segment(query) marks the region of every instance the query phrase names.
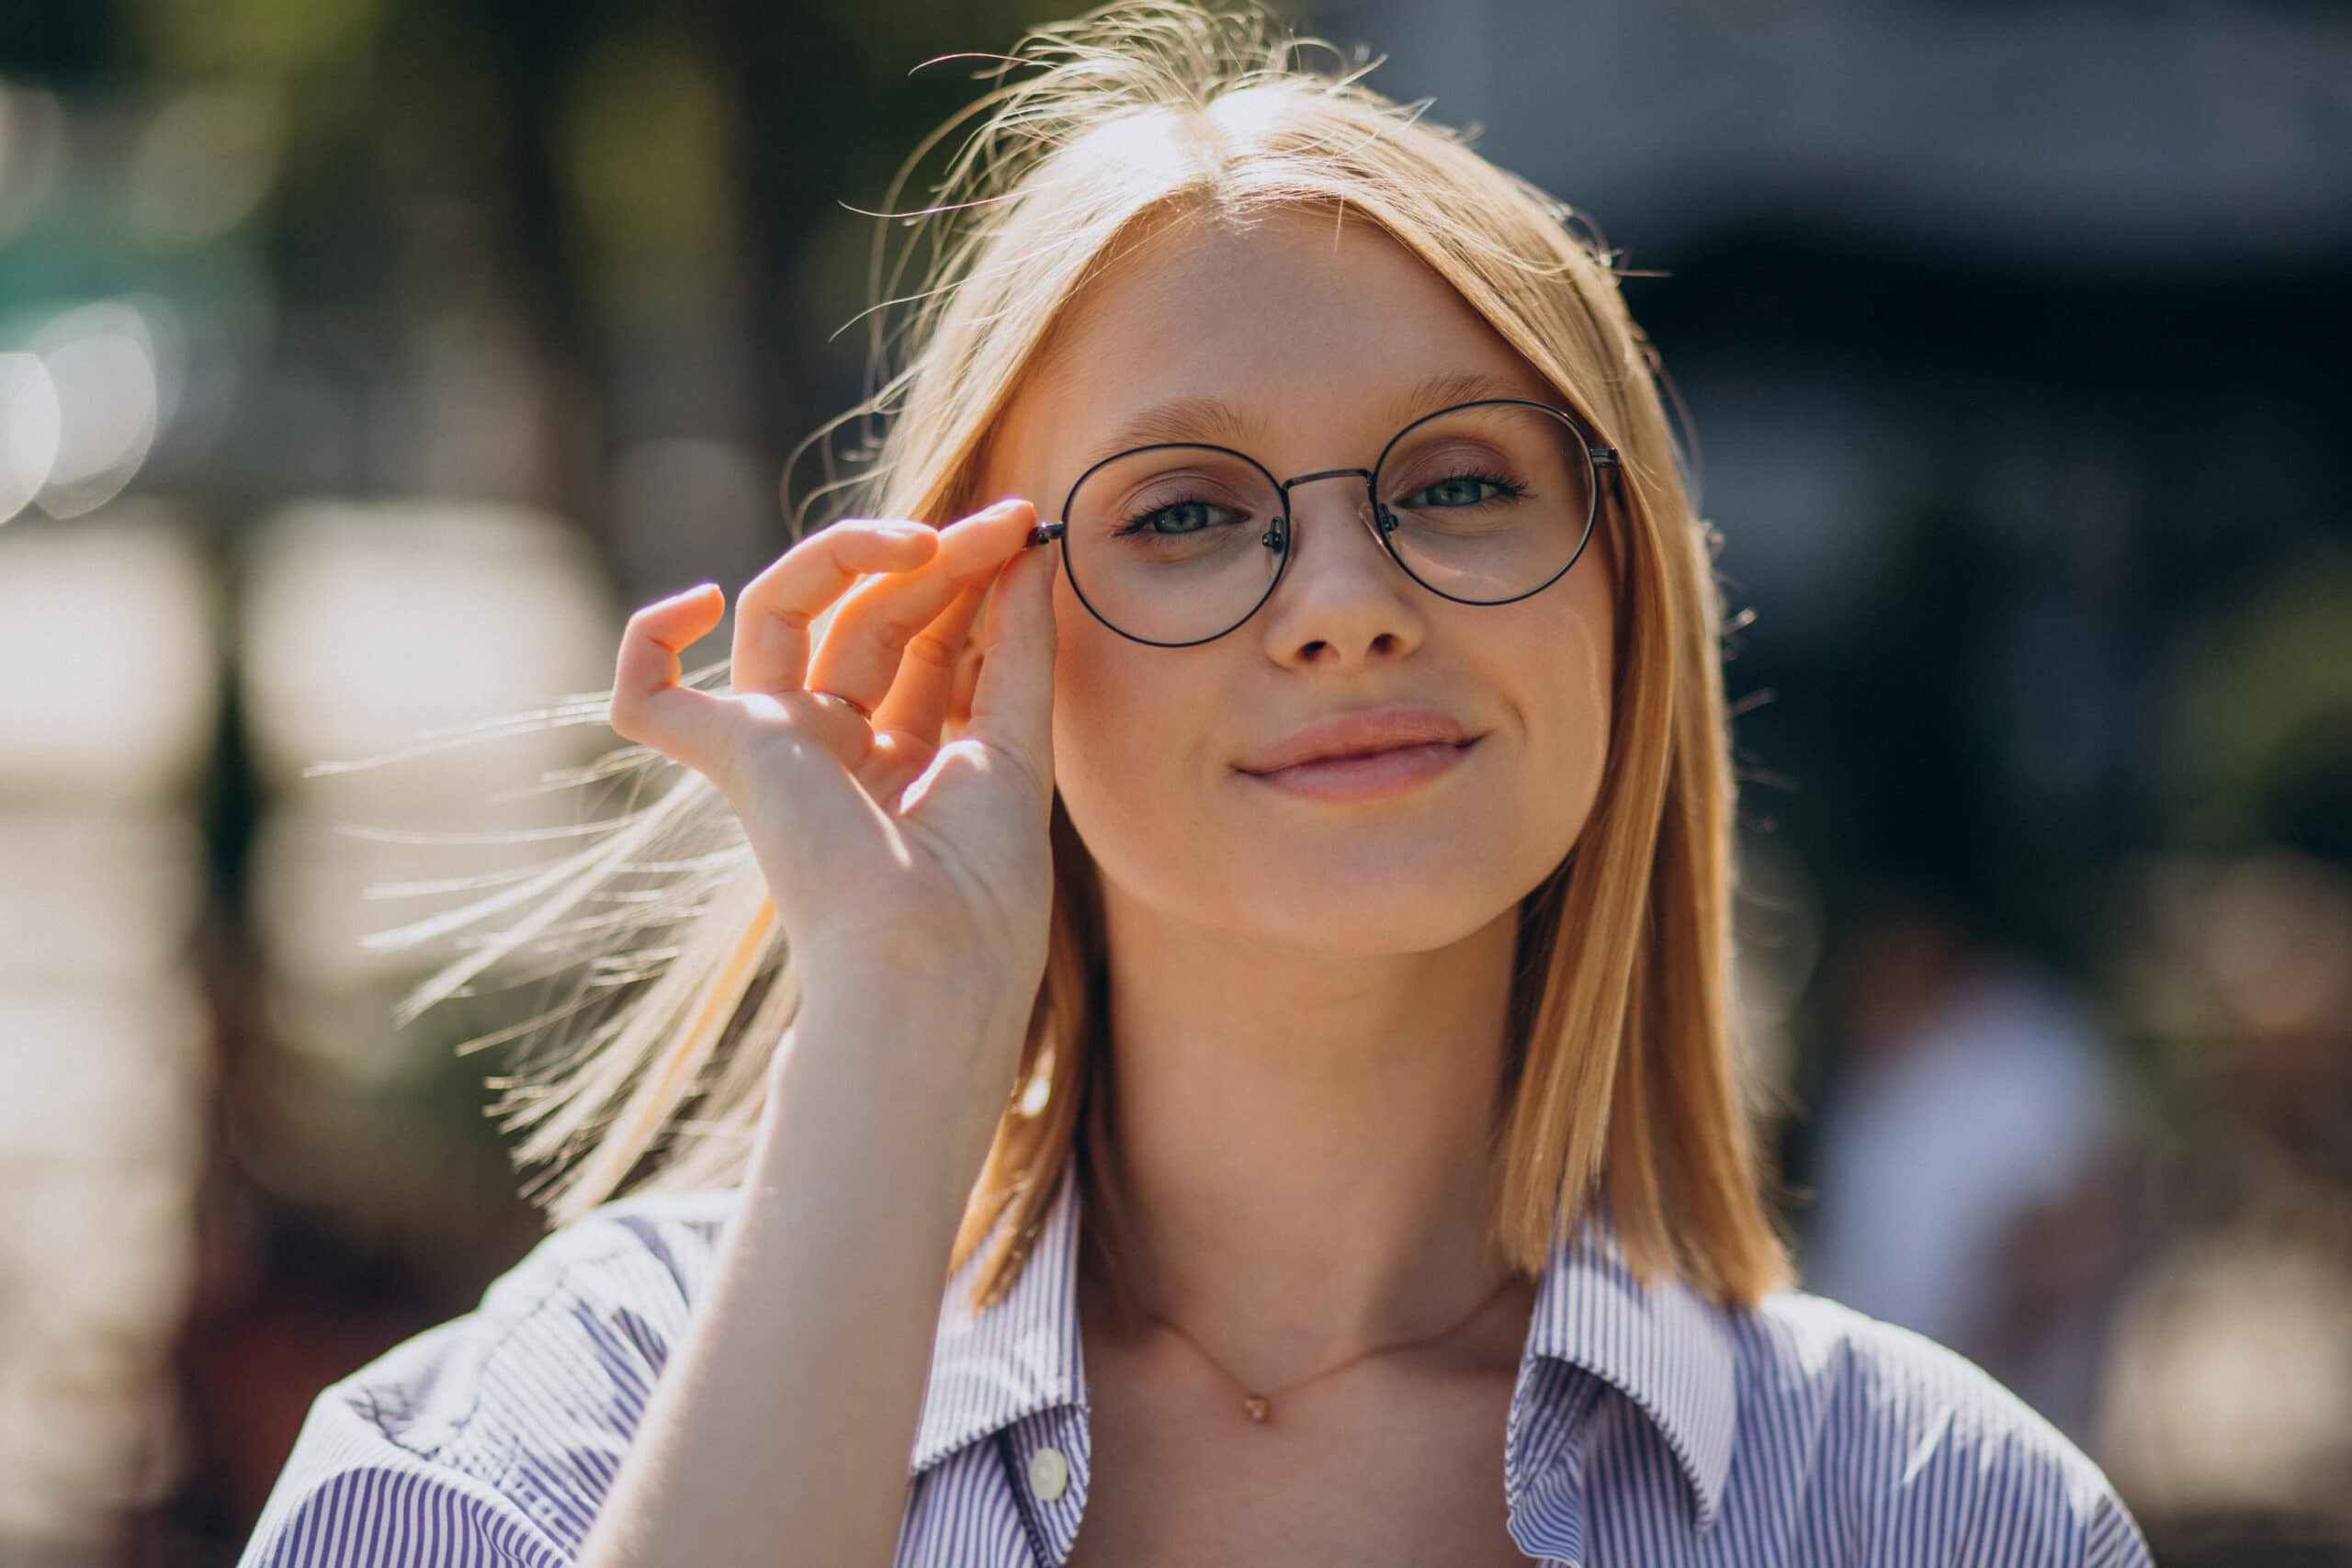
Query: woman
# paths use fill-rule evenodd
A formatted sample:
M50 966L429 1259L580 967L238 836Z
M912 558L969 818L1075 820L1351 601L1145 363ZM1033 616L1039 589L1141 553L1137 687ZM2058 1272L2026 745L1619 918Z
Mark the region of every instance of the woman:
M1730 782L1709 533L1685 489L1643 340L1573 215L1406 108L1297 65L1261 19L1129 4L1043 32L956 165L910 365L874 401L896 415L854 518L808 536L741 592L725 692L684 676L681 655L718 625L724 595L707 583L630 618L608 707L616 731L686 769L681 789L555 882L567 899L714 827L722 867L670 965L582 1060L523 1100L538 1156L580 1147L549 1236L468 1315L416 1338L322 1394L245 1560L254 1564L1433 1562L2125 1564L2148 1561L2138 1530L2092 1461L1969 1361L1793 1287L1744 1110L1729 1023ZM614 1196L666 1128L655 1179Z

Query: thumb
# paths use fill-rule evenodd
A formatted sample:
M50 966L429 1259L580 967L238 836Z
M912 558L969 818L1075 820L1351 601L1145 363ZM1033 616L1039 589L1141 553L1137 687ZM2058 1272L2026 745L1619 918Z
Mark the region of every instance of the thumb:
M1057 639L1050 592L1056 562L1052 549L1041 547L1023 550L1001 569L989 594L978 674L972 697L971 720L966 731L1012 755L1050 795L1053 775L1051 722L1053 670Z

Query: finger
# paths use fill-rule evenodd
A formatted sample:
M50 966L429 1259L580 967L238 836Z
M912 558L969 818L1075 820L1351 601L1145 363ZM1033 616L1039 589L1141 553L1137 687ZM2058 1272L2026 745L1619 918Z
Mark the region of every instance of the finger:
M907 643L895 683L874 716L877 734L902 734L918 739L927 748L936 747L950 702L954 679L988 596L988 582L984 581L967 583L944 609Z
M859 585L834 611L822 642L812 656L808 685L853 698L870 709L878 709L893 686L907 645L937 617L967 582L987 581L1006 559L1022 549L1034 520L1034 508L1017 499L956 523L942 532L937 556L914 571Z
M716 583L706 583L640 608L630 616L620 642L609 709L610 725L624 739L648 745L680 762L700 767L714 754L717 736L727 718L725 703L710 694L682 685L682 652L718 626L725 612L725 595Z
M800 541L748 583L738 599L730 675L736 691L786 692L803 687L808 671L811 621L867 573L909 571L935 557L939 547L939 533L923 524L845 518Z
M936 756L957 670L968 662L960 656L972 642L970 633L987 600L987 582L968 583L933 624L910 641L896 683L874 719L873 748L857 770L859 779L878 801L893 804Z
M967 734L979 737L1023 765L1049 797L1053 780L1051 717L1057 635L1050 592L1057 558L1049 548L1023 551L1002 569L991 589L982 639L982 654Z
M969 637L958 660L951 682L951 693L942 729L943 738L960 735L969 724L978 675L983 663L981 640L975 637Z

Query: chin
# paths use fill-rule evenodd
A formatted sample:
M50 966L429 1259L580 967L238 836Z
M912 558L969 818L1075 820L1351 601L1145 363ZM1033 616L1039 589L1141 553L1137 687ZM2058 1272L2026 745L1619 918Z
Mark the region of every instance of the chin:
M1515 902L1494 890L1469 887L1455 878L1427 878L1408 874L1398 867L1369 868L1357 862L1318 873L1289 857L1270 858L1268 867L1278 874L1257 879L1258 887L1227 907L1240 912L1219 922L1233 931L1285 949L1335 957L1365 957L1442 949L1476 933Z

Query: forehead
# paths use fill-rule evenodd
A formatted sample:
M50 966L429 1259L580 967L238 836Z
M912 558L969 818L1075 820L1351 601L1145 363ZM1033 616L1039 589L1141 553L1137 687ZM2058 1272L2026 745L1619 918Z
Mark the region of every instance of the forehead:
M1556 400L1555 392L1442 277L1369 220L1285 209L1243 222L1222 217L1167 226L1123 256L1074 303L1055 332L1046 370L1019 390L1003 422L1012 447L1035 479L1059 479L1124 434L1256 446L1279 461L1285 447L1317 446L1379 439L1413 414L1480 395ZM1222 420L1209 403L1229 405L1238 421Z

